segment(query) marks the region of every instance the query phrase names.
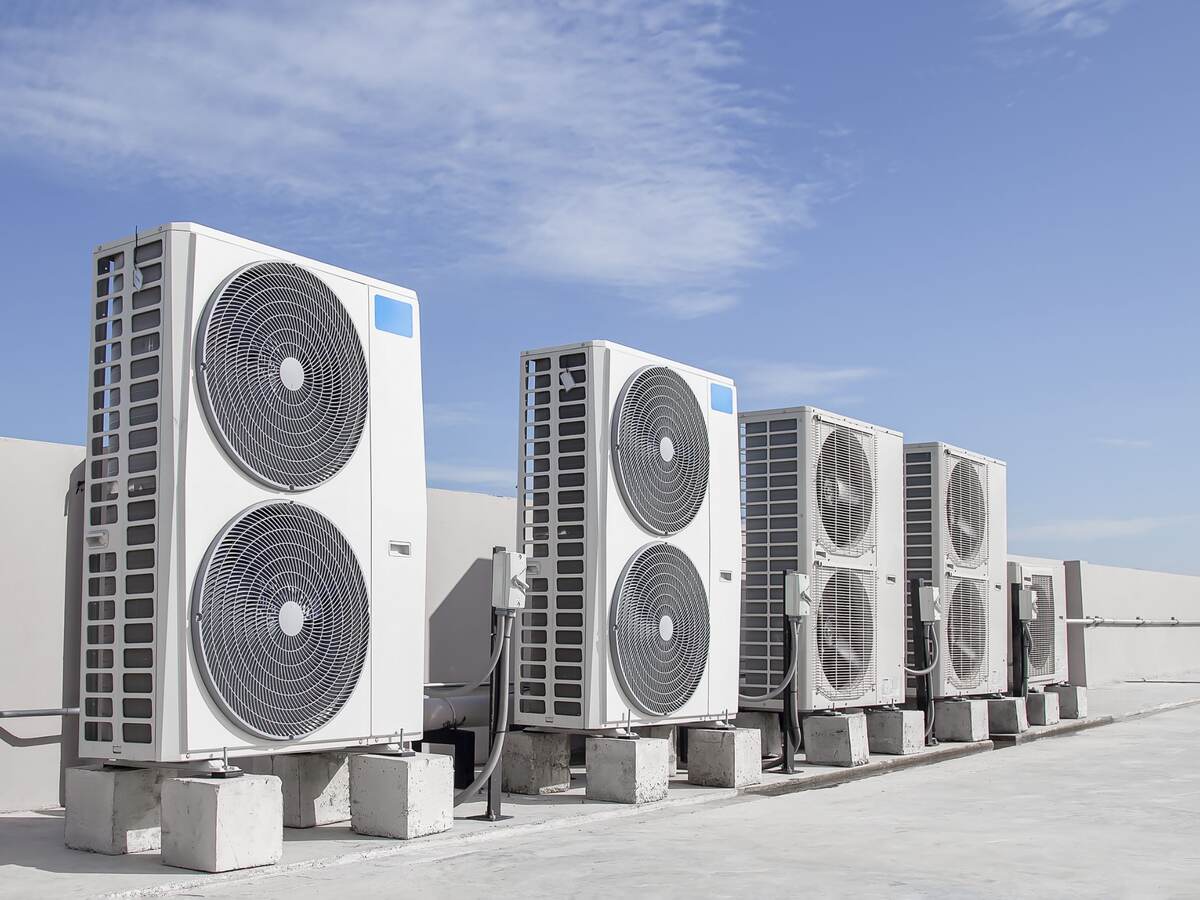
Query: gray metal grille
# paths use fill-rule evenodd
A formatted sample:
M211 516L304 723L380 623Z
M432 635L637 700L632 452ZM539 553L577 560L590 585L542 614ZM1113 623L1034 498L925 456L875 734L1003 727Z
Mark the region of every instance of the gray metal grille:
M521 446L518 503L520 549L538 562L540 573L532 579L514 644L520 661L516 673L516 714L526 722L552 722L558 726L583 723L585 623L588 613L585 605L587 478L586 456L589 450L588 411L592 399L590 357L586 352L576 351L551 355L523 354L521 361Z
M630 702L650 715L669 715L683 706L695 693L707 666L710 635L709 606L703 582L694 565L680 549L664 543L654 543L640 549L627 565L615 592L611 617L611 649L618 678Z
M622 494L631 513L649 531L664 535L677 533L694 519L705 497L709 474L709 443L704 415L690 387L679 374L665 367L651 366L636 372L627 382L617 403L613 428L613 465Z
M318 511L295 503L271 501L250 507L233 520L212 544L200 572L192 602L192 635L195 652L211 696L235 722L251 733L273 740L296 739L312 732L334 717L352 694L364 666L370 635L368 592L358 560L340 531Z
M820 527L819 540L829 550L844 555L862 555L873 546L875 493L874 472L874 442L870 435L861 434L842 426L819 422L814 434L817 441L814 502Z
M91 405L86 481L87 530L91 539L85 545L86 559L81 700L82 741L111 746L89 748L89 755L113 756L111 744L121 745L128 758L152 756L156 725L155 651L158 609L158 529L163 476L158 452L170 422L161 388L163 331L169 326L170 306L162 301L168 285L162 238L95 255L94 331L91 346Z
M874 688L875 650L875 590L873 573L841 569L823 569L820 574L815 615L815 660L819 668L818 689L822 695L835 700L851 700L862 696Z
M974 567L983 564L987 557L987 506L982 467L973 461L962 459L952 460L946 491L946 522L949 541L957 563Z
M1031 663L1030 675L1034 677L1046 677L1054 674L1055 658L1055 600L1052 576L1040 575L1031 575L1032 588L1037 592L1037 618L1029 624L1032 643L1030 655Z
M215 293L207 306L198 341L197 362L199 391L211 426L228 453L249 474L274 488L300 491L320 484L338 472L352 456L364 429L368 406L368 374L362 346L353 323L339 298L318 276L296 265L281 262L262 262L240 269Z
M799 492L800 420L794 414L769 420L740 420L741 444L743 559L740 679L743 694L765 693L780 682L788 665L784 653L786 622L784 615L784 573L800 570L799 530L801 519ZM767 705L781 706L781 701L766 701Z
M947 594L945 625L946 645L942 650L949 653L951 683L956 687L965 689L977 687L987 679L988 641L988 607L985 581L952 577L947 579Z

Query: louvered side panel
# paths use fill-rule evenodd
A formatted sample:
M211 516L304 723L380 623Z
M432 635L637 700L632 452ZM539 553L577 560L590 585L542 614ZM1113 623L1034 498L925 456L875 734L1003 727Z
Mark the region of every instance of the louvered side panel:
M90 415L86 470L84 620L81 668L80 756L96 758L152 758L154 754L154 645L157 609L158 522L160 412L164 283L164 244L159 239L94 256L95 292L90 364Z

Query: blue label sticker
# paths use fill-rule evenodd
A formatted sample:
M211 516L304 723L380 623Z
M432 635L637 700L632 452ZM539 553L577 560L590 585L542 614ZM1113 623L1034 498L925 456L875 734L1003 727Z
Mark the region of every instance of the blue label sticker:
M733 389L729 386L713 383L710 390L711 408L716 411L732 414L734 398L733 395Z
M380 294L376 294L374 300L374 319L376 329L407 337L413 337L413 308L410 303L390 298Z

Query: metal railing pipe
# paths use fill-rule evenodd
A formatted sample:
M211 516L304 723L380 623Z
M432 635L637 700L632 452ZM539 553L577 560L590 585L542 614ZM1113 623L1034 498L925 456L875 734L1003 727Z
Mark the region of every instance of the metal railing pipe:
M66 716L79 716L79 708L42 708L40 709L26 709L0 710L0 719Z
M1091 627L1200 627L1200 620L1182 620L1175 617L1164 619L1146 619L1141 617L1131 618L1112 618L1097 616L1089 616L1081 618L1069 618L1065 620L1068 625Z

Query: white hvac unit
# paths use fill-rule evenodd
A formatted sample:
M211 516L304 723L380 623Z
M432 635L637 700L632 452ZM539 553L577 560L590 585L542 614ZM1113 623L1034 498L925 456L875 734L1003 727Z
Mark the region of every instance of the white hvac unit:
M418 306L410 291L193 224L171 224L97 248L93 260L90 422L87 456L80 755L89 758L162 762L328 748L419 737L422 728L425 498Z
M737 709L738 449L734 386L728 379L611 343L596 341L522 353L518 543L530 559L528 598L515 635L516 724L580 731L608 730L628 725L713 720Z
M781 709L782 700L754 701L743 698L768 692L780 684L790 663L785 657L784 574L792 570L808 577L811 614L801 620L797 704L804 711L902 703L904 690L904 607L902 541L902 434L811 407L802 407L741 413L744 508L744 568L740 678L743 709Z
M906 577L939 588L943 615L937 629L939 657L932 674L933 697L967 696L1003 692L1007 689L1008 643L1010 612L1007 572L1006 495L1006 464L1000 461L939 442L905 444Z
M1027 557L1008 556L1007 568L1009 585L1027 588L1037 592L1036 618L1028 623L1030 637L1028 683L1034 687L1065 683L1068 677L1067 660L1066 589L1065 564L1061 561ZM1009 683L1010 693L1018 687L1013 680L1015 653L1015 633L1010 627L1009 656Z

